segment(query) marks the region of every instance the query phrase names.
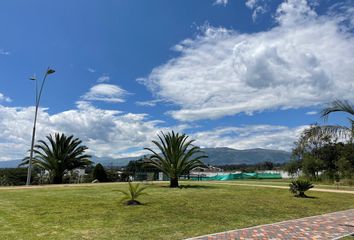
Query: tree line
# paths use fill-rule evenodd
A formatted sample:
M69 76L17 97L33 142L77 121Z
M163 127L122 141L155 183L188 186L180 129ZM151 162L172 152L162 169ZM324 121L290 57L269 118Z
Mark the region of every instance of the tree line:
M353 140L354 134L354 120L348 117L349 126L335 125L322 125L314 124L309 128L304 130L299 139L295 142L295 146L292 152L292 159L286 167L287 171L291 174L296 175L300 173L300 172L308 178L314 180L328 180L335 181L346 180L353 184L354 174L354 144ZM342 101L336 100L321 111L321 116L325 121L333 112L342 112L352 116L354 115L354 106L347 101Z

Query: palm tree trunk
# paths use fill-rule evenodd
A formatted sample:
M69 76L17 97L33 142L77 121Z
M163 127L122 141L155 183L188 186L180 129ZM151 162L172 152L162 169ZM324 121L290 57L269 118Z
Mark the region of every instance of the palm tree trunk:
M304 192L302 192L300 191L298 195L299 197L303 198L307 197Z
M53 179L53 183L56 184L62 184L62 176L54 176Z
M170 181L170 186L171 188L175 188L179 187L178 178L171 178Z

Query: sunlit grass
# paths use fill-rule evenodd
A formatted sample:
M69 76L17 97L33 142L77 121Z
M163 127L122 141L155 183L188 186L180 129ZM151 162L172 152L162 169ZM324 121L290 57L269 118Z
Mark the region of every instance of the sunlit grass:
M33 189L0 190L0 231L1 239L178 239L238 228L251 226L347 209L354 208L354 195L316 192L311 192L307 194L316 198L302 199L293 197L287 189L275 189L239 186L220 185L197 182L182 182L187 187L180 189L172 189L160 184L151 184L147 190L149 194L141 197L142 206L126 206L120 203L122 195L118 190L126 189L128 184L101 184L89 186L63 187L57 187Z

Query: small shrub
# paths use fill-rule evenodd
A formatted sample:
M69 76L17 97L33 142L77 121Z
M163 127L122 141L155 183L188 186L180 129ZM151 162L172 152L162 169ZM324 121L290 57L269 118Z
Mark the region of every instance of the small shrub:
M121 200L121 202L123 202L127 205L141 205L141 203L136 199L142 195L145 195L148 194L144 192L147 187L146 186L142 186L139 184L133 184L130 182L128 182L129 186L128 191L119 191L121 192L125 195L124 196Z
M297 180L293 180L289 186L290 186L290 192L294 194L298 197L307 197L305 194L306 191L314 187L310 181L305 179L295 179Z

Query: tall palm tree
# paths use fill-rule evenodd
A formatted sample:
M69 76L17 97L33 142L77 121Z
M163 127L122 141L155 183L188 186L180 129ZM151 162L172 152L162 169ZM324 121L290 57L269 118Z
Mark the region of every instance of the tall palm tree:
M326 135L331 136L337 138L347 138L351 142L353 142L354 134L354 119L348 118L350 126L332 125L326 125L322 126L316 125L305 131L305 134L308 139L322 135ZM326 106L321 112L321 117L326 121L331 113L338 112L343 112L348 114L354 117L354 105L347 101L335 100Z
M194 140L189 140L185 134L174 133L173 131L166 134L161 131L161 135L157 135L160 141L152 141L157 147L162 154L159 154L150 148L143 148L146 150L150 151L152 154L148 160L147 159L147 164L160 170L166 174L170 179L170 187L178 187L179 185L178 180L181 175L187 174L193 169L197 167L203 166L201 159L208 157L203 155L199 147L193 145Z
M62 183L64 174L71 170L78 168L87 166L92 164L89 158L92 156L83 153L88 149L86 146L81 145L82 141L72 135L71 136L67 136L63 134L56 133L53 138L51 134L46 137L49 143L43 140L39 140L37 145L35 145L35 151L34 149L35 156L33 160L33 165L41 169L49 171L52 183L58 184ZM29 157L25 157L20 165L27 165L29 162Z

